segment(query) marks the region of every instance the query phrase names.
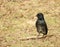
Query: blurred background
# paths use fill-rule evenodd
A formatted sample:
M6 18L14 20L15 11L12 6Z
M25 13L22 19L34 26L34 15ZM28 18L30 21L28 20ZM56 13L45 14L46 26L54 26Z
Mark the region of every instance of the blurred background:
M0 47L60 47L60 0L0 0ZM38 33L37 33L35 25L36 19L37 21L36 14L40 12L44 14L44 17L48 27L48 35L54 35L51 37L47 37L44 39L31 40L21 41L20 38L25 38L35 36L37 36Z

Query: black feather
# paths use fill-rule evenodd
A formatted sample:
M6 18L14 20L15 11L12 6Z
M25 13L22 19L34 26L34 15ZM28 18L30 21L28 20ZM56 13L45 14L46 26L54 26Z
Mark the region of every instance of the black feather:
M38 19L37 18L36 25L37 31L40 35L41 32L43 35L47 35L48 31L47 25L45 21L44 16L42 13L39 13L36 15Z

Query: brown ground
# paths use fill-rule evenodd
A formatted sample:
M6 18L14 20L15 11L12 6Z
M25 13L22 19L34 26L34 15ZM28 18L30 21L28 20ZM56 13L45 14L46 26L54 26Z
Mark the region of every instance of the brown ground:
M60 22L60 0L0 0L0 47L60 47L60 24L59 26ZM43 38L44 39L40 38L42 39L28 40L22 41L19 39L24 38L35 36L37 36L38 33L36 31L35 24L37 17L36 19L36 14L40 12L42 12L44 15L46 22L48 26L49 31L48 34L48 35L52 35L54 36Z

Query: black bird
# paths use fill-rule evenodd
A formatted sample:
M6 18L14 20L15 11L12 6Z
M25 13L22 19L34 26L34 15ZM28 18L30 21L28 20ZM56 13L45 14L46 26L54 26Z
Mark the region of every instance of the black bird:
M44 16L42 13L39 13L36 15L38 19L37 18L36 25L37 31L40 36L40 33L44 34L43 35L43 36L47 35L48 31L47 25L45 21Z

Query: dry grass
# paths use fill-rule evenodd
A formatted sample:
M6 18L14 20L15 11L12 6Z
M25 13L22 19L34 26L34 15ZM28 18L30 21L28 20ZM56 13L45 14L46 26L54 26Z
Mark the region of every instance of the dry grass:
M0 0L0 47L60 47L60 24L59 26L60 22L60 15L59 17L60 13L60 0ZM37 36L37 34L35 26L36 19L36 15L38 12L42 12L43 13L48 26L49 31L48 34L49 35L54 35L51 37L47 37L43 39L30 40L22 41L21 42L20 38L25 38L35 36Z

